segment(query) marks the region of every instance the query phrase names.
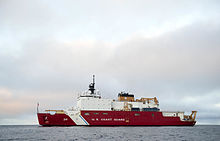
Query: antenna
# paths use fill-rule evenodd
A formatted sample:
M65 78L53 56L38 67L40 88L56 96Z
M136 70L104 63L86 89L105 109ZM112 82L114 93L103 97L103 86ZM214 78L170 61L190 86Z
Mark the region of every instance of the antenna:
M38 110L39 106L39 101L37 104L37 113L39 113L39 108Z
M95 84L95 75L93 75L93 84Z

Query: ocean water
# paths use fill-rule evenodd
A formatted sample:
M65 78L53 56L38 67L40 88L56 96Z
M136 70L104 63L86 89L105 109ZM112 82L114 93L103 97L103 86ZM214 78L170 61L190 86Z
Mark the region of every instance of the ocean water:
M197 125L193 127L172 127L168 126L154 127L86 127L82 126L76 127L43 127L35 125L36 126L8 125L2 125L0 128L0 140L17 140L21 141L28 140L28 141L35 140L53 140L51 141L62 140L78 141L87 140L98 140L103 141L107 140L118 141L122 140L122 141L126 140L135 141L165 141L179 141L177 140L184 141L220 141L220 126L216 125L216 126Z

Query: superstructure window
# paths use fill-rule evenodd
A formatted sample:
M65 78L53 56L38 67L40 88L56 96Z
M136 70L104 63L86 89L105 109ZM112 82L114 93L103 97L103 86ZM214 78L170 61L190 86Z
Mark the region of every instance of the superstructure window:
M135 113L135 116L140 116L140 114L139 113Z
M108 115L108 113L103 113L103 115Z
M85 113L84 115L91 115L89 113Z

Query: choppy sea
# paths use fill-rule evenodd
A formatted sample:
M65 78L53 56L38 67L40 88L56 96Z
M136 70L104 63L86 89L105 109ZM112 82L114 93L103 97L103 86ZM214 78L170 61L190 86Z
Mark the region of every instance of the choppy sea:
M197 125L193 127L172 127L168 126L154 127L82 127L84 126L76 127L43 127L35 125L32 126L28 125L0 125L0 140L17 140L21 141L28 140L28 141L35 140L50 140L54 141L59 140L82 141L83 140L98 140L103 141L107 140L118 141L122 140L123 141L127 140L134 141L179 141L177 140L184 141L220 141L220 125Z

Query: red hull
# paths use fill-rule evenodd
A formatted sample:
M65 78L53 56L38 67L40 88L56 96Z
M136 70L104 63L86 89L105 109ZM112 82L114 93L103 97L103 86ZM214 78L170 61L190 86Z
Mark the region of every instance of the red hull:
M68 115L64 114L56 114L52 115L48 113L39 113L37 114L38 116L38 120L40 125L45 126L72 126L76 125L73 121Z
M135 111L81 111L81 115L90 126L191 126L195 125L196 121L181 121L179 117L164 117L161 112L155 112ZM73 126L77 125L74 122L68 115L64 114L56 114L52 115L48 113L38 113L38 116L39 124L43 126Z

